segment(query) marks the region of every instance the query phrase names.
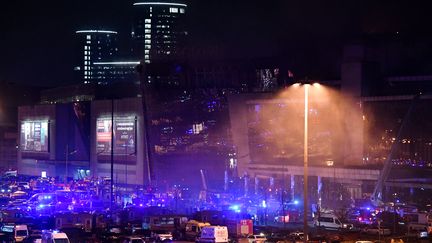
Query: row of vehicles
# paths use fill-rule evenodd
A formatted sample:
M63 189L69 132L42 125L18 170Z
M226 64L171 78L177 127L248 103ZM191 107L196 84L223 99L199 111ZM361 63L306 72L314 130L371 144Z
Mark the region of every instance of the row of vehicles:
M0 242L23 242L46 243L70 243L68 236L63 232L48 230L41 231L37 230L32 231L25 225L21 225L5 224L1 226L0 233Z

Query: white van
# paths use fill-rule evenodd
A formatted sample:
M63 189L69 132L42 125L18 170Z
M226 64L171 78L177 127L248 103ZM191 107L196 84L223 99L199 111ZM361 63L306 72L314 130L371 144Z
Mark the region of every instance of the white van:
M23 242L29 237L29 233L27 225L16 225L14 231L14 237L16 242Z
M206 226L202 228L200 237L197 240L197 242L204 243L227 243L228 241L228 230L226 226Z
M43 232L42 239L41 243L70 243L70 242L66 233L62 233L55 231L45 231L47 232Z
M332 229L336 230L350 227L346 224L342 224L340 221L335 215L331 214L321 214L320 216L315 218L314 222L314 226L317 227L321 227L327 229Z

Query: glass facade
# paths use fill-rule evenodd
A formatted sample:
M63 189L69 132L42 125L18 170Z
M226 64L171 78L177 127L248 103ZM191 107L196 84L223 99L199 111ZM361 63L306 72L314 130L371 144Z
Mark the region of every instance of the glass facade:
M76 79L81 81L86 84L93 83L106 83L107 81L105 76L100 74L100 65L95 67L94 63L99 62L113 61L117 57L118 49L118 35L116 31L102 30L80 30L76 31L77 39L77 53L74 70Z
M183 24L183 19L186 12L187 5L179 2L159 2L147 1L134 3L134 19L132 37L136 45L136 49L139 58L143 58L146 63L149 63L155 60L169 60L175 57L179 54L183 40L187 33Z

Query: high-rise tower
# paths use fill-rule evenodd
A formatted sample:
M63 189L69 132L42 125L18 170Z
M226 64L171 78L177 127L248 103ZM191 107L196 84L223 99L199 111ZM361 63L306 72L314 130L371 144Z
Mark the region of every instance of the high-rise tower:
M95 63L113 61L117 55L118 49L118 35L116 31L106 30L80 30L76 32L77 45L76 58L74 70L76 75L76 79L85 83L95 83L106 82L106 78L104 74L100 69L100 65L95 65Z
M134 20L133 24L132 37L135 42L135 52L138 58L142 59L147 63L158 61L166 62L167 61L178 58L179 54L181 54L182 45L187 34L184 23L184 19L186 12L187 4L177 1L141 1L133 4L134 12Z

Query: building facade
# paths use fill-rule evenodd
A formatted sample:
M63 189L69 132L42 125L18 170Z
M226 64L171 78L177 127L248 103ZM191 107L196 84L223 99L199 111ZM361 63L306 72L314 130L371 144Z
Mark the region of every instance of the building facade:
M95 66L95 63L111 62L117 57L118 49L118 34L116 31L106 30L78 30L76 33L76 57L74 70L76 79L86 84L93 83L102 84L108 81L106 80L112 79L109 72L110 68L105 68L100 64ZM111 64L106 66L111 67Z
M173 59L180 54L182 45L187 34L184 24L184 15L186 14L187 4L176 1L165 1L161 2L155 1L144 1L140 2L135 2L133 5L134 18L132 34L132 38L134 42L136 56L148 63L155 61L165 61Z
M76 102L61 104L51 104L19 107L18 156L17 168L19 174L38 176L45 172L47 176L62 176L77 179L87 177L110 177L111 153L111 139L112 115L114 119L114 142L113 146L114 180L119 186L132 185L149 185L149 167L145 159L143 135L145 135L142 112L141 98L127 98L115 100L102 100L87 102Z

